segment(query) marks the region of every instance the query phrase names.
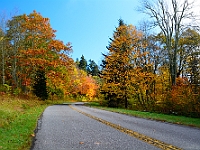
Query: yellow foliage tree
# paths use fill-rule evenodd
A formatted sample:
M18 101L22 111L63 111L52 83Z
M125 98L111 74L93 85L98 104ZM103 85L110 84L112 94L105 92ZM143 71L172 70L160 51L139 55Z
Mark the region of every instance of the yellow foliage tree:
M123 104L126 109L128 106L128 98L130 97L133 90L132 81L133 72L134 64L134 57L136 53L135 53L140 45L142 43L138 42L141 40L142 35L139 31L138 32L134 26L124 24L123 20L119 19L119 26L116 30L113 35L113 39L109 39L112 40L107 48L109 50L109 54L108 55L104 55L105 57L105 62L101 77L104 80L103 83L101 90L102 93L105 94L108 101L108 105L111 106L118 107L118 106Z

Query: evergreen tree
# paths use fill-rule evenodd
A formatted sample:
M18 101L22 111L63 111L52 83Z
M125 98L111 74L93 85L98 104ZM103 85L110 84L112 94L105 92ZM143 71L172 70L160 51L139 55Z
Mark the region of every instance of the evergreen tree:
M99 70L98 66L95 62L94 60L89 60L88 71L88 73L92 75L93 76L98 76L99 72Z
M35 82L33 86L33 92L35 95L43 100L46 100L48 97L47 89L46 85L46 81L45 72L41 69L37 71L35 77Z
M85 71L87 71L87 62L83 55L82 55L78 65L79 69L81 69Z
M101 78L103 79L103 83L101 91L106 97L108 101L108 105L112 107L124 106L126 109L128 106L128 99L131 94L132 90L132 83L131 83L133 68L134 51L137 46L138 42L138 33L134 27L133 26L124 24L123 20L119 19L119 27L116 28L116 30L113 35L113 38L110 39L111 42L107 48L109 51L108 55L103 54L105 58L103 62L103 68L101 74Z

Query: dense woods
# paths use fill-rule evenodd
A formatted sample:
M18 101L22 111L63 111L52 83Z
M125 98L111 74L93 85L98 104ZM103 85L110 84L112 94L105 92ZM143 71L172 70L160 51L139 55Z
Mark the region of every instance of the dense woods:
M60 99L70 97L88 101L97 100L103 105L114 107L121 107L135 110L166 113L178 115L184 115L194 117L200 117L200 35L197 26L187 25L184 23L184 19L194 19L191 11L191 5L185 0L181 3L177 0L171 0L169 5L163 0L157 0L158 3L154 4L144 1L142 11L151 17L152 21L144 25L140 28L126 23L121 19L119 19L119 24L115 29L112 38L108 39L110 44L106 47L109 53L102 54L104 58L100 67L92 60L87 61L83 55L75 61L69 55L72 51L72 45L69 43L64 43L56 38L56 31L51 28L49 19L43 17L35 11L27 15L26 14L12 17L12 19L5 22L0 28L0 58L1 62L0 69L0 89L1 95L6 94L10 94L16 96L24 95L31 96L35 95L43 100L50 99ZM157 33L146 32L153 27L159 28Z
M103 81L101 88L101 93L104 94L107 106L118 107L123 107L136 110L155 112L170 113L180 115L184 115L196 117L200 117L200 71L199 65L200 63L200 45L198 27L184 24L185 19L194 19L194 15L191 11L191 4L186 0L182 3L179 1L171 0L169 4L163 0L158 0L155 4L148 1L144 1L142 11L151 17L152 21L148 23L144 23L140 30L131 25L124 24L123 20L119 19L119 25L114 32L109 45L107 48L109 52L107 54L103 54L104 58L102 62L102 68L101 77ZM150 34L146 31L149 31L148 27L156 27L160 28L159 32Z
M85 70L81 70L69 56L72 50L72 47L70 43L65 44L61 41L56 39L56 31L51 28L49 19L43 17L35 11L28 15L24 14L24 15L15 16L10 20L6 22L6 30L3 28L1 28L1 42L0 40L1 47L1 75L0 73L1 81L0 79L1 87L1 94L8 93L16 95L25 95L29 96L33 94L40 98L44 100L49 98L52 99L63 98L67 96L72 96L83 95L91 99L93 97L96 95L97 84L93 77L88 75Z
M145 33L137 30L134 26L124 24L122 20L119 20L119 25L113 34L113 38L110 39L110 43L108 47L109 53L103 55L105 58L102 64L102 71L100 76L103 81L101 88L101 93L104 94L107 105L113 107L121 107L144 111L154 111L166 113L175 113L181 115L188 115L199 116L200 101L199 74L199 65L200 61L199 56L199 41L195 39L200 36L196 31L189 28L181 34L185 35L181 37L178 47L179 47L177 63L177 71L181 71L176 75L176 84L174 85L171 80L170 63L165 51L164 37L161 32L157 35L145 35ZM189 39L193 41L188 42ZM196 40L197 44L194 44Z

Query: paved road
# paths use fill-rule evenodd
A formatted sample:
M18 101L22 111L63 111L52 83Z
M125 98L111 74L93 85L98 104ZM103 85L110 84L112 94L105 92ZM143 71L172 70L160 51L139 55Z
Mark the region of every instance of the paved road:
M55 105L47 108L44 112L42 118L38 122L38 130L36 134L35 141L32 149L35 150L94 150L96 149L101 150L108 150L112 149L121 150L155 150L159 148L140 140L119 131L111 127L106 125L80 113L66 105ZM199 129L165 123L137 118L129 116L111 112L100 110L79 105L73 105L73 108L80 110L80 111L102 119L112 123L132 130L142 134L162 141L181 148L188 150L200 150L200 131Z

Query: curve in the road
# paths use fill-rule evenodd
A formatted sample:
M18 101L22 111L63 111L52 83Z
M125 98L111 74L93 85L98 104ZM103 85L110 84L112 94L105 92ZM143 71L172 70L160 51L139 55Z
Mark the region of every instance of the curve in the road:
M74 110L82 114L91 118L100 122L116 129L129 135L145 142L155 146L162 149L167 150L181 150L181 148L177 147L172 145L156 139L145 135L132 130L128 129L116 124L114 124L105 120L99 118L91 115L82 111L79 110L71 105L69 107Z

